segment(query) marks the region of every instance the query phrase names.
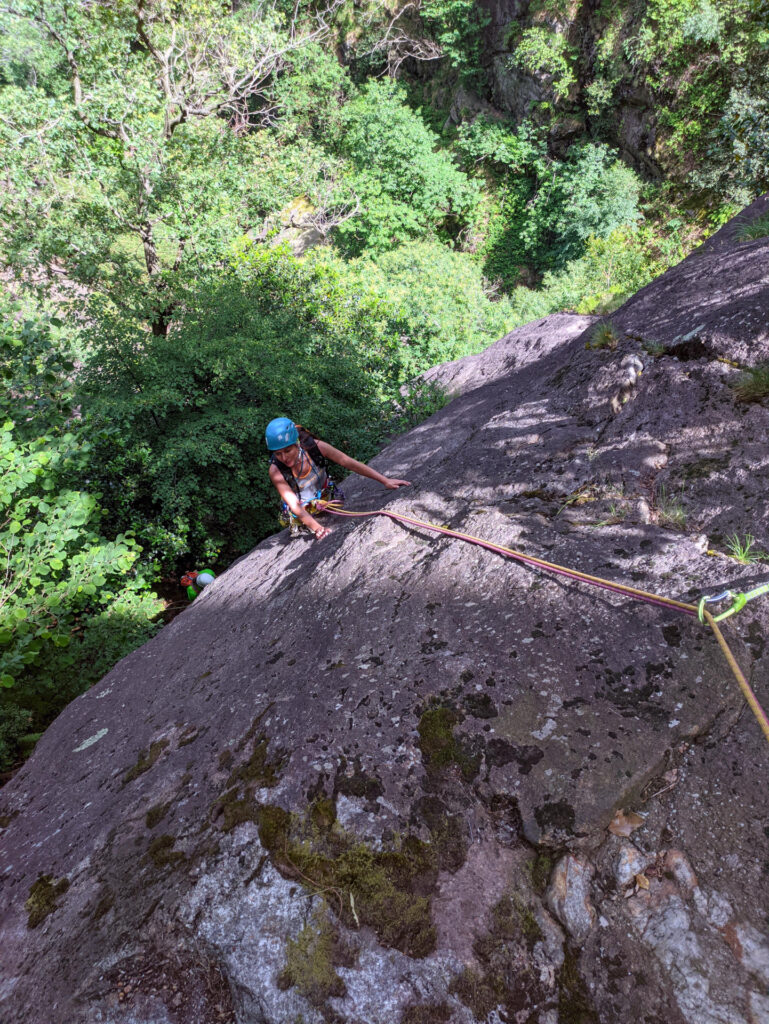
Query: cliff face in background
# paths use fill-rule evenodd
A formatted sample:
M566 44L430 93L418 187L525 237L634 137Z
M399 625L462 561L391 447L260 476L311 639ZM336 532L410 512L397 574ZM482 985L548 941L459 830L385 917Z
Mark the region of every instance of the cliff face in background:
M488 72L493 102L497 109L511 115L518 124L536 113L538 105L546 105L551 123L550 145L555 155L563 157L570 145L600 123L601 132L615 145L624 159L647 176L656 179L671 170L657 147L658 100L645 79L643 68L626 69L622 80L616 85L609 118L601 118L595 110L591 113L587 90L599 75L597 55L609 22L599 0L572 6L576 14L530 15L530 0L479 0L479 5L487 12L489 20L484 32L484 59ZM531 73L516 66L512 60L521 31L533 24L546 24L571 42L574 55L575 82L566 95L557 98L553 86L553 76L545 72ZM624 41L638 28L632 8L621 20L622 27L611 45L615 52L620 52Z
M378 519L338 522L322 544L275 535L236 563L183 614L65 710L2 795L0 1016L8 1024L172 1024L320 1022L528 1021L543 1024L637 1020L650 1024L753 1024L769 1019L766 775L769 751L709 633L694 620L542 574L483 550ZM457 397L425 423L393 442L374 463L381 471L412 479L413 488L392 494L358 478L345 487L350 508L402 510L573 567L684 600L765 579L766 567L725 557L727 536L751 534L769 551L767 403L737 404L730 386L740 369L769 359L769 239L738 243L738 218L613 315L616 347L589 348L597 319L562 314L522 327L480 354L430 371ZM726 629L735 654L767 701L769 603L755 601ZM767 212L765 197L741 219Z

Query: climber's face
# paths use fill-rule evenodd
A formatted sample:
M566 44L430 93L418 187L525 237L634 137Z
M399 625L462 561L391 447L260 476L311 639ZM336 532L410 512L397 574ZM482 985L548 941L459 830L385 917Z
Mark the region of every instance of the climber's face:
M298 444L294 444L278 450L274 453L278 460L292 469L294 465L298 463L300 453Z

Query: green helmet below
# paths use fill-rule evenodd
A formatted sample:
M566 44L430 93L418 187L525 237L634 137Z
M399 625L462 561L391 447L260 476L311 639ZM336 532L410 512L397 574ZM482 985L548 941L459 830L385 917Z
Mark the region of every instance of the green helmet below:
M267 426L265 434L265 438L267 447L270 451L276 451L290 446L298 442L298 431L293 421L286 417L280 417L272 420Z

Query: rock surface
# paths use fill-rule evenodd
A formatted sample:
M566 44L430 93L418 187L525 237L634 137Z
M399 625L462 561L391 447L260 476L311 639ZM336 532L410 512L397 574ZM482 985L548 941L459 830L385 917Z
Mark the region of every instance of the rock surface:
M769 982L766 789L769 750L709 633L690 617L554 577L465 544L374 518L336 521L322 544L275 535L231 567L186 611L66 710L41 739L32 759L1 794L0 1015L6 1024L237 1024L522 1021L550 1024L636 1019L647 1024L753 1024L765 1023ZM727 539L733 531L769 551L767 403L738 404L730 386L741 370L769 357L768 239L739 243L734 222L614 314L617 349L587 349L595 320L563 314L519 329L480 354L430 372L456 395L446 408L390 445L374 463L383 471L412 479L413 488L391 494L360 478L346 485L349 508L405 511L574 568L688 601L728 586L741 589L767 578L767 566L729 558ZM756 601L726 625L731 648L767 703L769 604ZM644 812L629 841L606 831L617 809ZM586 910L573 928L563 906ZM742 219L765 211L762 199ZM564 898L545 900L552 885Z

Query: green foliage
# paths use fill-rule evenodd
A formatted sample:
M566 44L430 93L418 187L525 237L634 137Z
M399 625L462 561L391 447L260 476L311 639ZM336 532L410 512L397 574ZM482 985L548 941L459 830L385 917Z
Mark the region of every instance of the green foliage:
M370 254L347 263L326 249L313 251L300 261L283 251L257 247L246 249L240 265L258 302L270 301L270 308L288 307L306 325L344 339L346 347L365 351L366 365L380 377L384 396L395 395L404 381L438 363L480 350L509 330L512 316L508 300L491 301L479 264L469 254L453 251L435 241L414 241L382 254Z
M749 241L769 236L769 214L766 214L748 223L742 224L738 229L737 236L740 241Z
M616 350L620 339L620 335L610 320L599 323L592 333L589 341L586 345L586 348L597 350L608 349L611 351Z
M402 393L393 404L393 417L390 423L390 428L393 433L402 433L423 422L450 402L451 398L443 389L433 382L418 379L403 387Z
M698 7L684 20L682 32L685 39L710 44L718 41L721 34L721 25L718 10L709 0L702 0Z
M687 514L682 502L683 494L683 487L678 495L671 494L665 486L661 485L655 496L654 509L659 524L675 529L684 530L687 522Z
M278 978L278 986L281 990L296 986L298 992L315 1006L322 1007L330 997L343 997L346 993L346 986L335 970L335 962L339 960L338 950L339 944L338 935L331 922L326 906L322 903L315 910L295 939L289 939L286 948L286 963Z
M203 0L184 10L163 0L149 5L132 0L115 8L47 0L40 4L21 0L9 27L36 36L36 47L56 57L67 78L55 79L56 93L50 96L33 75L14 75L24 83L0 89L0 146L14 157L6 163L10 186L0 193L0 216L10 228L1 254L19 271L55 265L67 272L58 289L80 285L109 292L112 301L163 334L187 287L202 273L219 265L233 238L258 224L261 218L305 191L315 205L323 204L340 163L313 145L312 136L328 130L327 102L343 91L344 74L322 55L303 21L290 37L273 5L247 4L225 14L216 0ZM294 118L285 149L275 144L281 135L243 130L272 123L277 109L281 127Z
M484 87L486 78L483 66L482 33L490 21L490 15L472 0L425 0L421 9L421 17L428 30L440 46L450 65L459 72L462 79L477 87Z
M741 372L734 383L733 388L735 398L739 401L747 402L760 401L769 396L769 363L765 363Z
M548 154L544 132L527 122L515 131L479 118L472 125L459 126L459 144L466 157L476 164L486 163L499 184L500 204L485 229L486 238L481 247L486 257L485 273L509 286L515 283L523 265L539 271L559 269L582 254L590 237L605 238L618 228L634 224L638 220L639 181L634 172L614 157L606 146L582 142L571 147L565 161L555 161Z
M769 561L769 554L759 550L754 550L756 539L752 534L746 533L744 539L735 532L727 539L726 544L729 554L735 559L743 564L753 564L762 561Z
M576 82L575 65L576 51L564 34L547 26L538 24L524 30L521 35L511 59L514 65L532 74L545 75L550 79L556 99L564 98Z
M52 343L46 324L26 321L18 332L10 324L0 338L0 372L13 385L0 404L4 421L0 427L0 643L0 718L3 722L2 766L12 761L23 736L38 731L72 698L155 630L149 620L159 610L137 565L140 549L130 535L108 539L99 532L102 512L96 496L75 484L87 466L90 453L86 428L76 420L67 421L74 396L65 376L73 365ZM19 422L6 418L15 411Z
M333 54L315 42L287 56L289 63L275 82L274 97L278 110L276 129L281 140L308 136L329 148L338 144L341 129L340 110L354 90L348 74Z
M651 93L657 131L655 157L674 180L710 197L745 202L766 188L769 180L769 138L766 107L769 10L768 0L733 0L727 5L708 0L648 0L643 5L627 0L602 0L595 25L598 35L587 100L597 128L605 137L616 138L615 97L642 79Z
M341 112L342 152L349 157L353 169L348 183L358 198L360 209L357 215L340 226L336 232L337 243L351 255L371 251L382 252L410 239L433 236L454 238L466 222L477 200L477 187L455 166L447 153L437 148L439 140L419 115L406 105L404 93L398 85L388 80L369 82Z
M568 263L561 271L544 273L539 290L521 286L514 289L510 297L515 324L519 325L558 312L572 311L582 314L608 315L679 258L678 244L668 245L671 239L660 238L654 226L641 226L634 229L621 228L614 231L606 238L589 238L582 257ZM660 247L660 241L665 241L665 248ZM671 237L676 230L671 228Z
M380 309L387 310L391 329L397 333L398 347L392 357L401 365L401 379L413 376L438 363L480 351L511 329L512 312L507 298L491 302L479 263L466 254L453 251L435 242L414 242L354 263L352 267L360 282L379 295Z

